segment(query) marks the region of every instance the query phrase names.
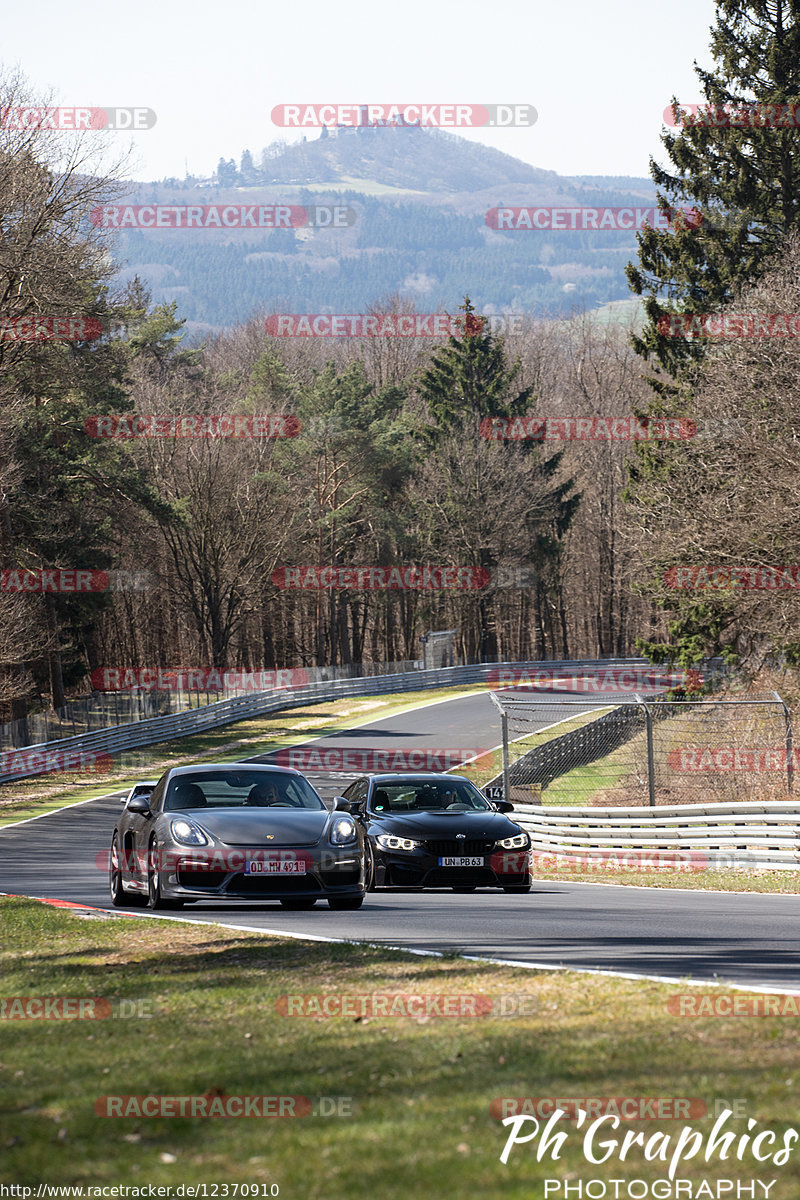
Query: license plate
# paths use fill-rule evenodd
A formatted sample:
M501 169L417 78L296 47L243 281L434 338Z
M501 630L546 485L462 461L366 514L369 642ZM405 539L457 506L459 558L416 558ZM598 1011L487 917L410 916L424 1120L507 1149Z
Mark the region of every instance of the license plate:
M444 867L480 867L484 865L484 859L481 857L462 857L444 856L439 858L438 865Z
M265 861L248 861L245 865L245 874L306 874L306 864L304 860L267 860Z

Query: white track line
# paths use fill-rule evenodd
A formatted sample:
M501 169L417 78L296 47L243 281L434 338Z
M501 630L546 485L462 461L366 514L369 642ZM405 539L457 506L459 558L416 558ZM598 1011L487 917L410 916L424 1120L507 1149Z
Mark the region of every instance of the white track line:
M71 808L80 806L100 800L104 800L111 799L120 792L125 792L130 788L120 787L113 792L68 804L62 806L37 815L33 817L14 822L10 822L0 826L0 835L7 829L13 828L50 816L66 811Z
M363 939L336 937L262 928L254 926L206 921L184 917L175 917L157 913L135 912L124 913L114 909L103 909L60 900L55 907L62 908L66 907L107 913L116 917L139 917L213 927L222 930L228 929L259 934L268 937L282 937L294 940L338 944L361 945L380 950L389 950L425 957L457 957L467 961L541 972L570 972L584 975L601 976L639 981L648 981L699 988L714 987L763 994L799 995L797 990L778 987L765 987L756 983L739 983L643 973L615 971L610 969L588 968L545 962L532 962L479 955L460 954L456 951L442 952L392 944L378 943ZM23 897L47 904L48 899L36 897ZM0 892L0 896L19 898L17 894L11 894Z

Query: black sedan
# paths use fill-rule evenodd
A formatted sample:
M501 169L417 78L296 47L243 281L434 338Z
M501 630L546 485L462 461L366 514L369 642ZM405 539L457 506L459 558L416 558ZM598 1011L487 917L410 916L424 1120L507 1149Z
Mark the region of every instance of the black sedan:
M368 869L369 886L450 887L458 891L470 891L483 886L500 887L509 892L529 892L531 887L529 835L505 814L514 807L506 801L490 802L470 781L462 777L442 774L376 774L362 777L351 784L341 798L366 831L371 858Z
M131 796L113 830L109 867L111 902L118 907L146 902L151 908L176 907L194 900L279 900L286 908L310 908L321 897L334 909L356 909L361 906L366 888L364 834L359 824L340 803L331 813L308 781L296 770L264 765L234 763L172 768L162 776L149 797Z

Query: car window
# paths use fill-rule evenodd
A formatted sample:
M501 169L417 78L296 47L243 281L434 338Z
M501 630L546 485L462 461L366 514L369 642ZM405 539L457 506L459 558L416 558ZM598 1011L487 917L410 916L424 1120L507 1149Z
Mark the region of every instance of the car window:
M362 779L354 782L343 794L347 801L363 803L366 799L368 788L368 781Z
M166 812L198 808L275 808L325 810L325 805L309 783L302 777L247 770L221 772L197 771L173 777L167 792L164 806Z
M492 807L486 799L468 780L417 780L410 778L401 780L377 780L373 789L370 801L370 811L392 813L431 811L487 811Z
M155 812L160 809L163 800L167 777L166 772L158 782L151 795L149 803L151 811Z

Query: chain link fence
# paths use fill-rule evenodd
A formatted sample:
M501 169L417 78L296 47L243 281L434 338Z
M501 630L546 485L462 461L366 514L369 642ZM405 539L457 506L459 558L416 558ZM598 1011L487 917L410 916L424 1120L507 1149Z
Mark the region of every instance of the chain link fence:
M624 703L603 707L580 700L545 700L500 692L491 693L503 717L503 769L489 783L503 786L506 797L516 803L571 806L614 807L771 801L792 799L796 764L789 711L777 693L733 699L675 700L636 697Z

